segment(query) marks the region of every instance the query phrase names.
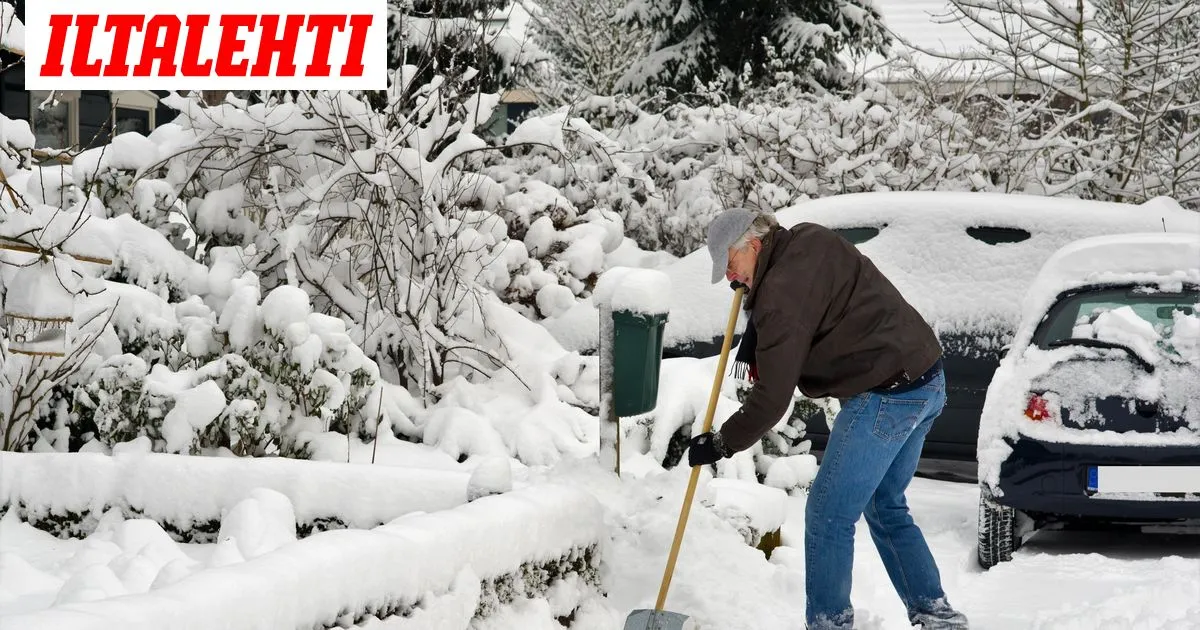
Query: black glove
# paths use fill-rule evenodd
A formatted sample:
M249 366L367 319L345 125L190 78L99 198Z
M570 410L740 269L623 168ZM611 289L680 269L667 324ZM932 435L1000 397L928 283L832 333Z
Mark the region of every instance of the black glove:
M689 466L708 465L734 454L727 449L719 433L709 431L696 436L689 441L688 456Z

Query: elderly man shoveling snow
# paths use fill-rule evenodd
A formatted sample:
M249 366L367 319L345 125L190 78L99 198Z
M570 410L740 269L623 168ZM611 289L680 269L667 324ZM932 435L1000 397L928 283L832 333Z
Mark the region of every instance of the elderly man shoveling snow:
M713 259L713 283L725 279L747 287L745 306L751 314L735 360L745 364L753 384L743 406L716 431L694 436L689 447L689 465L707 465L752 446L783 416L797 386L809 398L837 397L843 404L832 429L821 466L808 495L805 525L807 623L810 630L852 628L854 615L850 600L854 525L863 513L883 563L912 623L928 630L968 628L966 617L951 607L943 590L938 569L921 532L909 514L904 493L916 470L924 439L945 404L945 381L938 338L921 316L878 269L850 243L825 227L804 222L785 230L768 214L733 208L715 217L708 230L708 246Z

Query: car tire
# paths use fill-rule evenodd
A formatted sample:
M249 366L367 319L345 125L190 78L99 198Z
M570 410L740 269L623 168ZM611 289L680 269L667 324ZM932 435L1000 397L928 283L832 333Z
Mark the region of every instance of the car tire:
M982 568L989 569L997 564L1011 560L1014 552L1020 547L1022 538L1017 528L1022 516L1013 508L997 503L986 489L981 489L979 505L977 559Z

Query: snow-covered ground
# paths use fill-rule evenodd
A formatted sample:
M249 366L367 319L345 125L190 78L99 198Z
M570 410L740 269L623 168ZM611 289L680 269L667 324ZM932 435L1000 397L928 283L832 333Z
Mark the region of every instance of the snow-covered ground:
M974 485L915 479L908 499L939 563L948 595L971 619L974 629L1107 629L1182 630L1200 627L1200 537L1139 534L1041 532L1008 562L984 573L974 562L975 519L978 490ZM104 522L90 540L59 540L9 517L0 520L0 618L49 606L157 589L170 582L204 584L203 569L249 561L218 545L176 545L144 521ZM803 492L780 500L774 505L784 511L783 544L768 562L761 552L747 545L731 520L706 506L711 479L704 477L672 584L667 608L689 614L701 628L779 630L801 627L804 607ZM619 629L630 609L653 606L687 478L685 468L618 480L590 462L563 462L554 468L518 474L517 485L547 481L588 491L604 506L601 576L607 599L583 599L572 627L581 630ZM908 628L905 616L870 540L865 524L860 522L856 547L853 598L861 628L879 630ZM523 599L470 626L476 630L556 629L550 596ZM267 534L280 555L301 544ZM249 537L251 525L244 519L230 530ZM154 573L177 558L179 571ZM359 627L392 627L383 623Z
M978 492L974 485L917 478L907 494L915 519L923 530L942 571L944 585L952 602L969 616L973 629L1149 629L1178 630L1200 628L1200 537L1080 532L1041 532L1009 562L985 572L974 562L975 526ZM789 498L782 547L775 550L770 561L747 546L706 510L693 512L666 607L690 615L703 628L743 630L802 628L804 608L803 530L805 498L801 495ZM610 524L630 528L617 534L606 558L605 584L610 589L609 604L618 611L653 606L687 476L682 470L639 483L602 482L593 488L610 509ZM860 521L856 539L853 597L859 629L894 630L910 628L867 531L865 521ZM620 628L614 623L599 623L594 630ZM653 500L661 492L666 497L660 502Z

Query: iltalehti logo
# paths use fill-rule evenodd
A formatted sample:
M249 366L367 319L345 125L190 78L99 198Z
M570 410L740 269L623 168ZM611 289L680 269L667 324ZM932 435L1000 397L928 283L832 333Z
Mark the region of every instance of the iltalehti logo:
M30 90L241 89L383 90L387 88L387 0L211 0L188 4L157 0L38 0L26 3L26 86Z

